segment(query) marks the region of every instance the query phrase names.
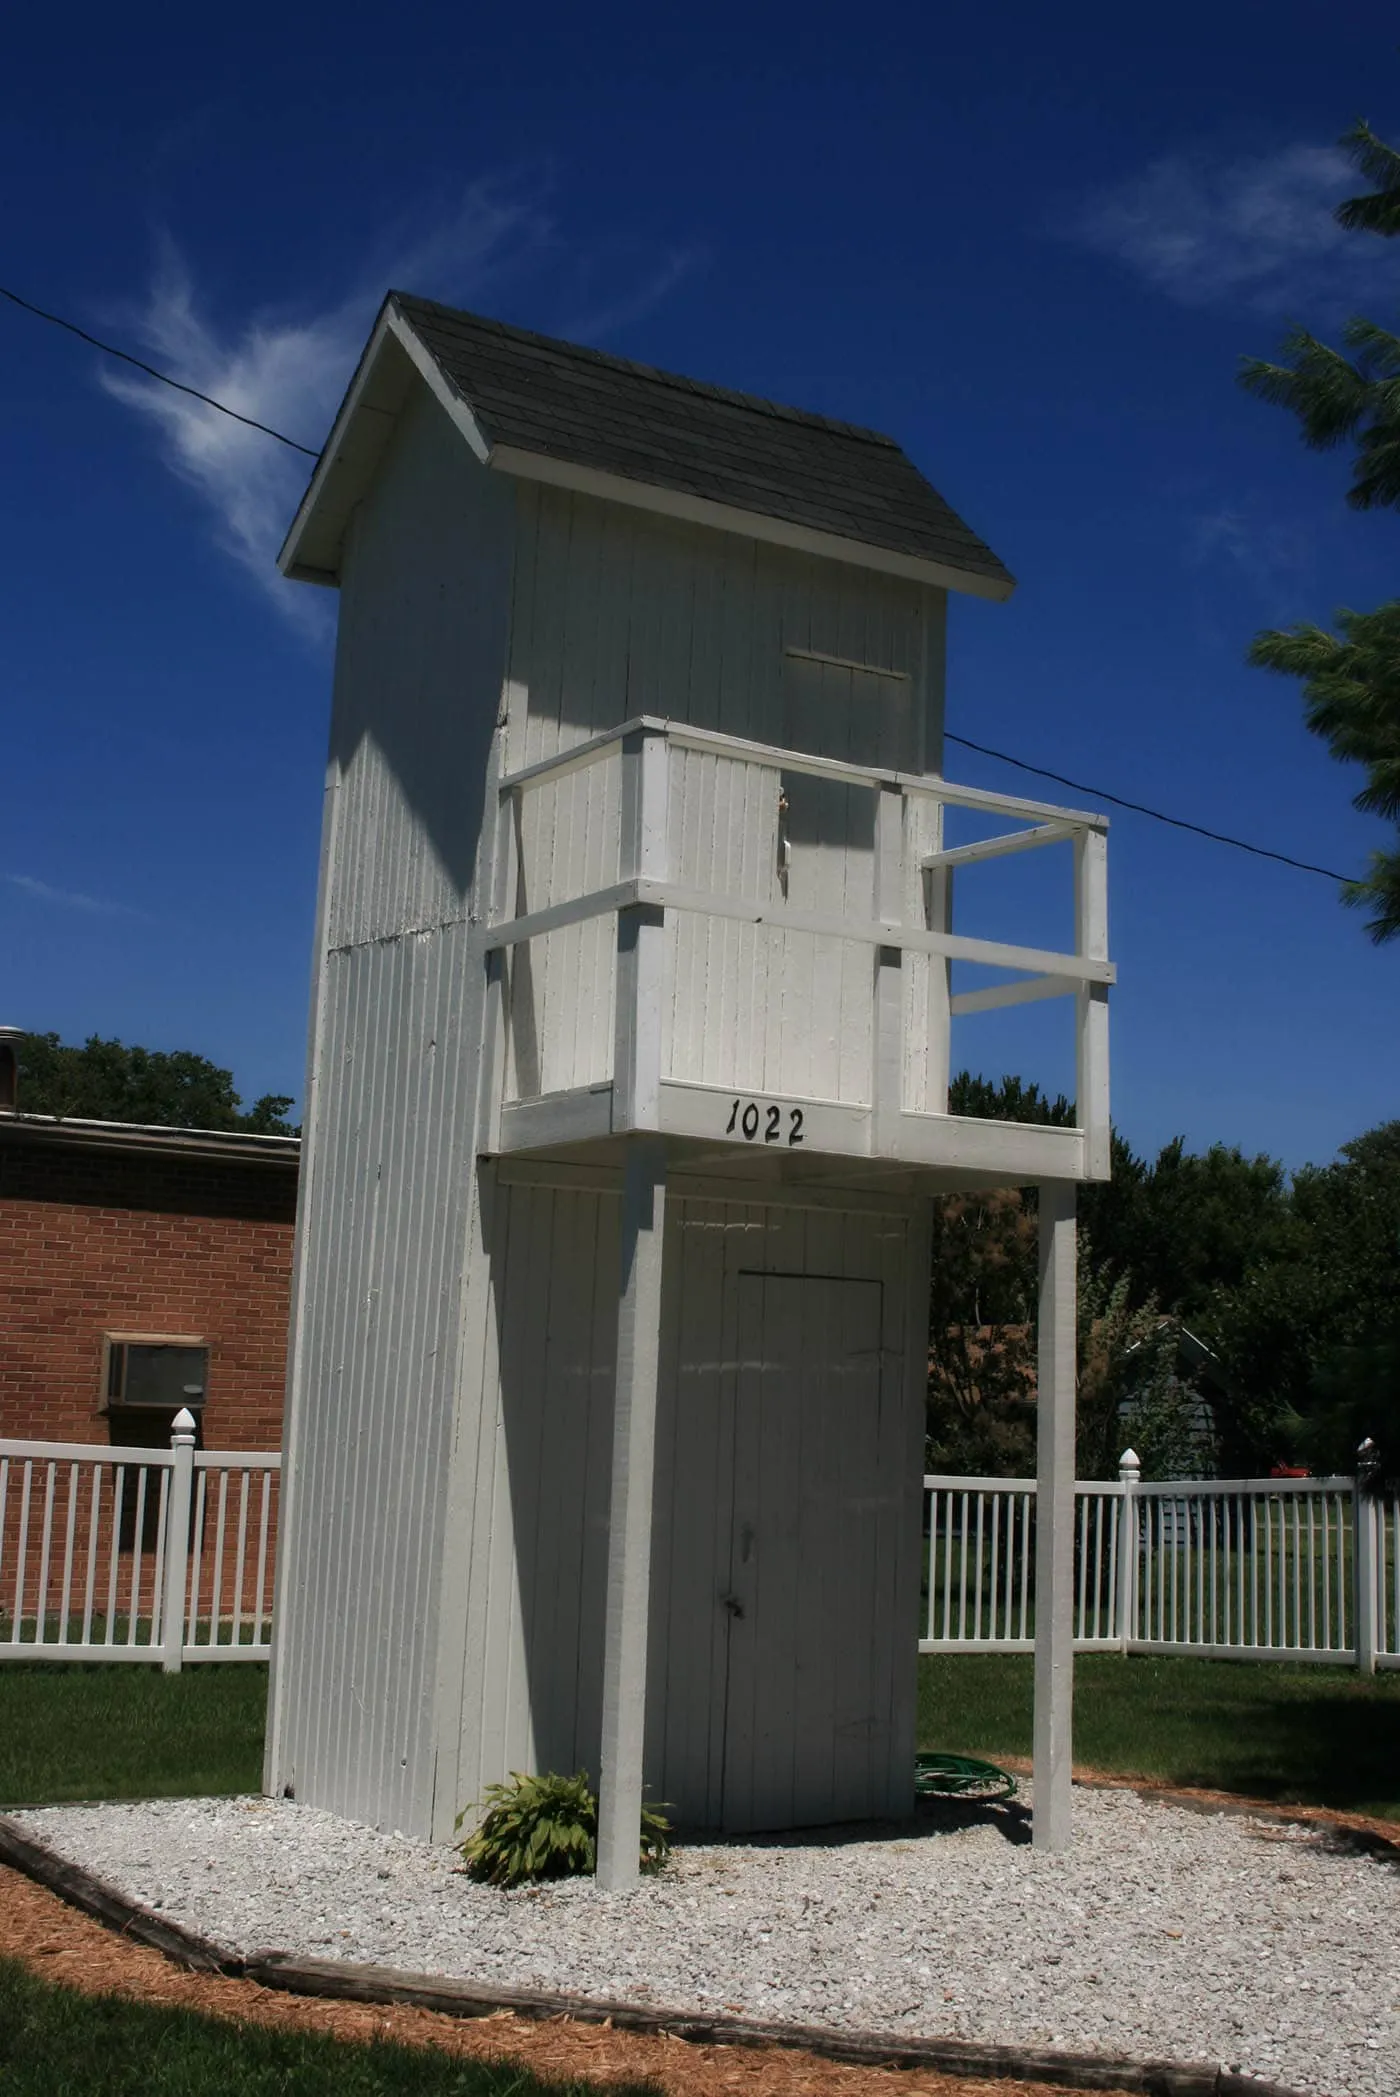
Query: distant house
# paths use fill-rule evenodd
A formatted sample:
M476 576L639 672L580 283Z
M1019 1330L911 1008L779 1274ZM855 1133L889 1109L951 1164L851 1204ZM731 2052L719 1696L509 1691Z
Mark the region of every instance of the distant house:
M1179 1396L1184 1411L1181 1423L1183 1448L1170 1475L1186 1478L1210 1479L1220 1475L1220 1442L1219 1407L1228 1395L1228 1379L1218 1356L1205 1342L1187 1328L1179 1317L1166 1313L1157 1322L1157 1332L1168 1330L1175 1336L1175 1356L1170 1388ZM1132 1400L1125 1400L1119 1411L1124 1419L1124 1440L1131 1440ZM1144 1343L1136 1341L1127 1351L1130 1356ZM1189 1449L1189 1460L1182 1460Z
M0 1107L0 1437L144 1446L163 1442L181 1405L194 1411L205 1444L228 1449L278 1449L281 1442L299 1139L53 1118Z

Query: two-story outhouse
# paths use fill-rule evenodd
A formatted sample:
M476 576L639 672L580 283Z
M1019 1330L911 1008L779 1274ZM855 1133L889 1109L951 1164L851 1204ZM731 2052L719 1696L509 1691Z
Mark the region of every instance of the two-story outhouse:
M600 1877L616 1886L634 1874L642 1786L685 1827L757 1830L902 1813L912 1802L931 1196L992 1182L1039 1185L1043 1257L1037 1724L1038 1840L1061 1841L1067 1824L1075 1184L1108 1171L1104 829L1099 819L948 784L941 769L947 593L1004 599L1010 576L889 438L394 294L382 311L282 554L286 575L341 591L323 833L266 1786L336 1812L444 1841L487 1783L520 1769L601 1774ZM949 1033L955 1017L1054 994L1068 997L1078 1030L1078 1127L1048 1129L949 1115ZM954 931L953 872L1027 849L1075 902L1072 951L991 942ZM950 810L981 833L952 843Z

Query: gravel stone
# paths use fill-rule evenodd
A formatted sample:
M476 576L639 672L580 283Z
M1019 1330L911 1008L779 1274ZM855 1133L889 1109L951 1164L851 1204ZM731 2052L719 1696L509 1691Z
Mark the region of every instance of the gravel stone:
M168 1801L33 1810L12 1817L41 1840L148 1906L241 1952L274 1949L514 1986L794 2022L1206 2061L1335 2097L1395 2097L1400 2090L1400 1866L1344 1847L1325 1830L1185 1811L1115 1790L1076 1793L1074 1847L1059 1856L1036 1852L988 1823L679 1847L668 1870L617 1896L580 1879L506 1893L471 1883L451 1850L385 1834L294 1803L256 1799Z

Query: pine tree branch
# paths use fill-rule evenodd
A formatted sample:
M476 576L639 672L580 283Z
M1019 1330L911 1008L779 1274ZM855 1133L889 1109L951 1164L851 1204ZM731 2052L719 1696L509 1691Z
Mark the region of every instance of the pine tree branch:
M1250 663L1302 680L1306 726L1326 742L1337 760L1363 765L1367 781L1352 799L1357 810L1400 825L1400 599L1363 614L1344 609L1337 614L1338 636L1312 624L1258 633L1247 654ZM1343 887L1342 900L1350 907L1373 911L1366 930L1377 945L1400 936L1400 844L1371 853L1367 875Z
M1369 872L1363 879L1346 885L1342 892L1342 900L1348 907L1372 910L1374 914L1368 919L1366 930L1373 944L1383 945L1400 936L1400 850L1388 851L1377 850L1369 856Z
M1243 358L1238 379L1245 389L1268 404L1285 407L1300 419L1305 442L1313 449L1332 449L1357 431L1370 405L1370 389L1365 372L1337 351L1300 329L1291 329L1283 341L1282 354L1292 361L1281 365L1257 358Z
M1338 224L1347 230L1369 231L1386 238L1400 234L1400 155L1377 137L1364 120L1358 120L1339 142L1350 154L1360 173L1376 187L1374 192L1346 200L1337 207L1334 215Z

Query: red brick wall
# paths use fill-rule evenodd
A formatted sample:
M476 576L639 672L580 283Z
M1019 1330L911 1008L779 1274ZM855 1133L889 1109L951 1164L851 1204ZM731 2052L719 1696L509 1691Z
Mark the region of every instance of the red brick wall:
M200 1336L210 1350L202 1442L212 1449L278 1449L281 1441L295 1195L294 1162L248 1164L62 1148L7 1133L0 1150L0 1437L107 1442L107 1419L101 1408L104 1334L115 1332Z

